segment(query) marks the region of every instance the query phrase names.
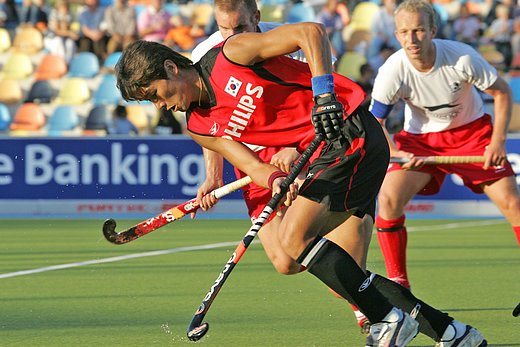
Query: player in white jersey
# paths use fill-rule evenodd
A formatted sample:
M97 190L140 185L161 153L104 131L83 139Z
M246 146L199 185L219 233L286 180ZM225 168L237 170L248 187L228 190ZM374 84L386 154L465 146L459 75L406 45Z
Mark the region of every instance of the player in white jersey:
M401 166L394 164L390 165L378 198L379 213L376 219L377 236L384 256L389 277L409 288L409 283L406 271L406 235L404 207L416 194L434 194L438 192L447 173L454 173L461 177L467 187L477 193L485 193L497 206L512 226L518 242L520 245L520 198L514 173L507 160L505 144L512 110L511 91L506 81L475 50L463 43L433 39L437 29L434 22L434 12L429 2L420 0L407 0L398 7L395 14L396 36L403 48L390 57L380 69L375 81L370 110L383 124L393 105L400 99L406 103L404 130L395 134L393 140L387 133L392 156L411 158L410 162ZM415 157L432 155L484 155L484 164L428 165ZM477 89L490 95L494 100L494 121L485 111Z
M215 0L214 5L214 14L219 30L197 45L192 52L191 57L193 62L198 62L209 50L229 37L240 32L266 32L281 25L281 23L260 22L260 14L255 1L245 0ZM353 257L362 268L366 269L366 263L368 247L371 240L372 224L368 217L360 218L353 216L344 225L345 229L327 237L342 245ZM260 231L259 236L266 253L277 271L284 274L295 274L303 269L282 251L276 232L281 220L281 216L272 215L272 219ZM203 210L207 210L217 203L217 200L207 193L216 188L223 185L222 174L223 159L221 155L203 147L206 167L206 179L199 188L197 197ZM299 155L294 148L269 148L248 145L263 160L277 166L282 170L288 172L292 163L297 159ZM253 183L243 188L243 196L252 220L257 218L271 197L271 192ZM365 317L356 307L352 305L358 324L364 333L368 333L369 325ZM304 52L300 50L288 55L292 58L306 63ZM237 179L246 175L235 168ZM348 230L357 230L356 234L348 231Z

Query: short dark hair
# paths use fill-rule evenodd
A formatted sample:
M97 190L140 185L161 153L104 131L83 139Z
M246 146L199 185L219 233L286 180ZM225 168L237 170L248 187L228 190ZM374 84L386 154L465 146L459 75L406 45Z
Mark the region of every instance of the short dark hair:
M154 81L168 78L164 65L165 60L171 60L181 69L187 68L193 65L192 61L184 56L174 51L170 48L162 44L155 42L141 40L137 40L128 46L123 52L115 67L115 72L117 79L117 86L120 90L123 99L128 101L135 100L146 100L150 98L146 93L144 89Z

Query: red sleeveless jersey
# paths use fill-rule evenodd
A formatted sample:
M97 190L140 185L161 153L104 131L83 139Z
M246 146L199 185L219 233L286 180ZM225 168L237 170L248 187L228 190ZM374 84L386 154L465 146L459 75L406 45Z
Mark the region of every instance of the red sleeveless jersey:
M272 147L295 147L302 152L314 137L314 128L311 121L311 112L314 104L311 83L312 74L307 64L284 56L273 58L251 66L239 65L228 60L223 53L221 44L207 53L196 66L200 71L210 94L210 108L192 107L187 113L187 129L195 134L223 137L236 141L256 145ZM351 114L365 98L365 93L360 86L342 75L334 74L335 91L338 99L344 106L347 114Z

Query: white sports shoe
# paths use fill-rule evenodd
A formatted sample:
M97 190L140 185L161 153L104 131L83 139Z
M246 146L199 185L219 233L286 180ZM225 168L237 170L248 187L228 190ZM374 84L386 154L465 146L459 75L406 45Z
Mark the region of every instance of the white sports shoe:
M417 334L419 330L419 323L408 314L394 307L386 317L380 322L373 324L370 328L370 334L367 340L366 347L402 347L407 345Z
M478 330L468 325L465 325L457 321L453 321L448 327L444 333L443 338L442 336L441 341L436 344L436 347L483 347L487 346L487 342Z

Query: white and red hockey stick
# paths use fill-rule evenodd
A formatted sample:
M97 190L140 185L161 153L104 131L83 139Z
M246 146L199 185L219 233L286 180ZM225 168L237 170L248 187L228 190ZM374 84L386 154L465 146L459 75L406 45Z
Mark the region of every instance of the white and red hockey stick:
M116 222L113 218L106 220L103 225L103 234L108 241L115 244L123 244L128 243L163 226L181 218L188 214L197 210L199 206L196 202L196 197L190 200L161 213L125 230L121 232L115 232ZM247 176L243 178L225 185L216 189L209 193L218 199L235 191L251 183L251 177Z

